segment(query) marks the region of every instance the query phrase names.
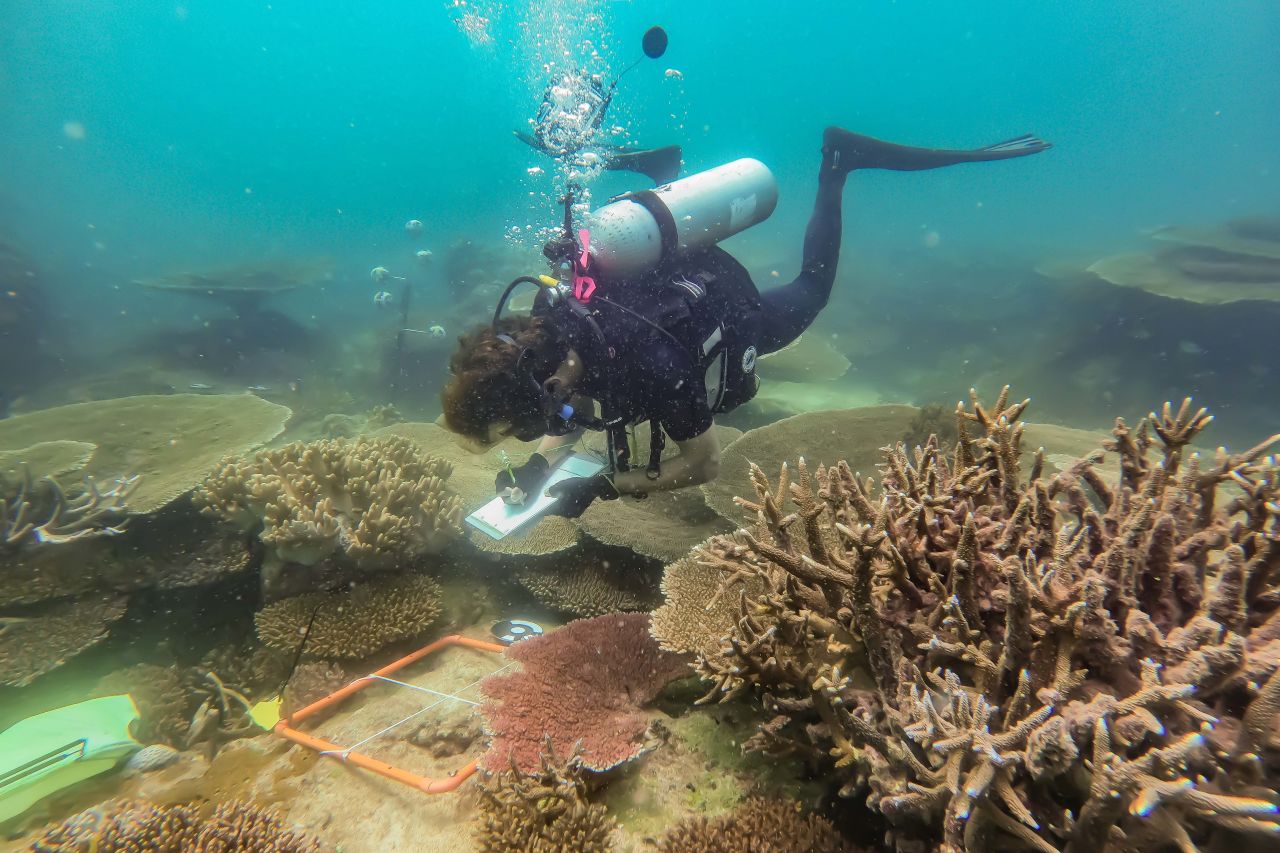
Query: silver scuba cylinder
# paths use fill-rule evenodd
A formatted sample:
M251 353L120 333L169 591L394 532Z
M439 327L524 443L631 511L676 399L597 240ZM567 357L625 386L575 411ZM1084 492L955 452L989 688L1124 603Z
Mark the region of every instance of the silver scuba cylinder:
M590 232L590 250L594 274L603 281L618 280L640 275L683 253L708 247L768 218L776 207L779 190L771 171L757 159L744 158L675 181L654 189L628 194L587 215L585 226Z

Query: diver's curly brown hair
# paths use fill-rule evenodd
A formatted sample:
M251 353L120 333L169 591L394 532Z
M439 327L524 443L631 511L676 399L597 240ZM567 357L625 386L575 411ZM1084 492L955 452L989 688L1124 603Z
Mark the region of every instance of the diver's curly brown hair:
M560 342L545 319L518 316L505 318L498 323L497 334L509 335L515 342L515 346L497 339L494 329L488 325L476 327L459 338L459 346L450 359L451 377L441 393L445 426L457 434L481 440L487 439L490 425L497 421L508 420L540 409L540 397L530 377L539 383L554 372L567 352L567 346ZM524 371L517 371L517 362L523 349L529 353Z

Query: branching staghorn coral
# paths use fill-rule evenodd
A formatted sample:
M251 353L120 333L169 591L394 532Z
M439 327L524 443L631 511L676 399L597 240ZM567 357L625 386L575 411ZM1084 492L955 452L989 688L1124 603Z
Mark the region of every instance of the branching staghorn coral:
M139 853L281 853L320 853L320 843L307 835L289 828L275 812L252 803L238 800L221 803L206 817L196 805L168 805L143 801L118 799L111 800L73 815L52 828L26 848L31 853Z
M90 537L123 533L127 501L139 478L135 476L100 484L87 477L81 489L69 497L54 478L46 476L33 481L29 468L21 465L16 486L9 490L0 478L0 553L26 546L55 545Z
M513 763L508 770L484 773L479 789L480 802L475 829L476 847L484 853L558 853L563 850L584 853L610 853L617 824L603 805L591 803L587 797L586 773L576 752L561 762L548 740L540 757L540 766L522 770Z
M445 486L452 469L447 461L423 453L413 442L395 435L351 441L336 439L305 444L297 442L244 459L225 459L197 490L193 499L202 509L249 530L259 529L259 537L269 550L263 577L268 583L284 562L312 565L336 552L363 569L386 570L419 556L438 552L459 532L461 501Z
M949 462L932 440L922 448L887 447L878 489L841 464L810 471L803 460L772 485L758 468L751 471L757 499L739 501L755 518L753 529L709 540L695 558L721 572L722 589L738 596L739 616L716 655L699 654L698 670L713 683L706 702L758 691L772 715L749 745L765 750L798 750L830 765L845 796L862 796L888 823L887 841L897 849L1090 851L1150 848L1152 839L1187 851L1240 833L1276 840L1279 763L1267 753L1280 700L1280 464L1268 454L1278 435L1239 455L1220 450L1210 463L1185 450L1212 418L1186 401L1130 427L1119 419L1106 449L1122 463L1118 483L1098 475L1099 453L1049 477L1040 452L1025 476L1020 467L1023 402L1010 404L1006 387L993 409L959 407L959 442Z

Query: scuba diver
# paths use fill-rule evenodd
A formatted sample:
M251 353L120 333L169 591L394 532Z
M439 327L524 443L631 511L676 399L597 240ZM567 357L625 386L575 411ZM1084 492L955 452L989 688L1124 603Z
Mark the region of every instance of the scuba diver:
M783 349L807 329L828 301L835 279L842 235L842 193L850 172L868 169L914 171L1029 156L1048 149L1050 144L1029 134L970 151L901 146L831 126L824 131L816 201L804 236L801 271L791 283L758 293L746 269L716 243L768 217L776 204L777 189L770 171L756 160L740 160L649 190L628 194L592 212L574 238L571 192L565 198L565 233L543 248L560 277L520 277L510 284L499 303L492 323L464 334L450 362L451 376L442 394L445 426L457 434L487 446L508 437L541 441L529 460L499 472L494 488L512 504L541 493L551 472L587 429L603 431L609 466L599 475L562 480L544 491L557 499L549 513L576 518L594 502L693 486L716 478L721 453L713 418L751 399L757 390L756 358ZM515 286L527 282L540 286L531 316L500 316ZM626 429L645 420L651 423L647 465L633 468ZM679 455L659 462L666 434L678 445Z
M532 125L533 134L515 131L517 138L560 163L588 169L598 165L604 170L633 172L646 175L659 185L675 180L678 175L682 160L681 148L676 145L644 150L599 144L597 140L617 85L623 76L646 58L656 59L664 55L668 42L666 32L660 27L652 27L645 34L642 42L643 56L617 76L606 91L602 78L583 69L566 74L546 87Z

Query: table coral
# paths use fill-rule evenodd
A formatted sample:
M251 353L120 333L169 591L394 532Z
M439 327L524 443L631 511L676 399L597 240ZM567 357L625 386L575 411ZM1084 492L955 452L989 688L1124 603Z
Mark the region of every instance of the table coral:
M1120 461L1118 483L1098 476L1102 451L1050 476L1039 452L1025 473L1021 456L1025 402L1010 402L1006 388L993 408L960 406L956 455L947 461L934 440L917 449L886 447L878 496L843 463L811 471L803 459L772 484L757 466L751 471L756 499L739 501L756 522L738 538L713 537L697 555L731 586L753 578L763 591L742 597L736 621L715 655L700 654L697 668L713 684L703 702L759 692L772 716L749 744L756 749L797 751L827 765L843 796L859 796L886 820L888 845L896 850L1130 850L1154 840L1188 850L1242 836L1276 838L1279 765L1265 749L1280 701L1280 464L1268 452L1280 435L1235 455L1220 449L1211 461L1187 452L1189 444L1212 419L1187 401L1130 425L1118 419L1104 451Z
M440 586L425 575L405 575L394 577L381 577L334 593L312 593L281 600L265 607L254 616L258 636L267 647L293 654L306 635L305 653L310 657L359 659L367 657L390 643L419 636L435 622L440 613Z
M585 563L566 570L555 567L546 568L528 567L517 570L513 576L518 583L530 592L537 601L550 608L580 616L588 617L623 611L638 611L646 608L643 597L633 590L620 585L607 568L589 563Z
M260 447L280 433L292 413L289 408L271 403L250 394L207 395L193 394L133 396L66 405L0 420L0 451L16 450L51 441L75 441L93 444L96 448L83 473L99 482L134 476L140 477L129 498L128 507L131 513L152 513L195 488L219 459L229 454L242 454Z
M566 751L578 744L580 759L585 768L602 771L631 760L645 752L649 721L642 707L653 700L667 683L689 672L683 657L661 650L649 634L649 614L626 613L576 620L549 634L519 642L507 649L506 656L522 665L518 671L491 676L479 685L485 700L482 706L493 740L482 763L492 770L512 766L528 772L538 768L544 747Z
M75 656L105 639L112 625L124 615L128 598L122 595L106 594L83 599L62 601L43 606L25 616L0 618L0 684L16 687L26 686L40 676L62 665Z
M257 529L270 554L264 567L264 585L269 587L284 563L312 565L336 552L363 569L388 569L425 554L437 553L460 532L461 501L445 486L452 469L447 461L422 452L412 441L396 436L350 440L336 439L308 443L297 442L244 459L226 459L211 473L193 496L197 506L247 530Z

